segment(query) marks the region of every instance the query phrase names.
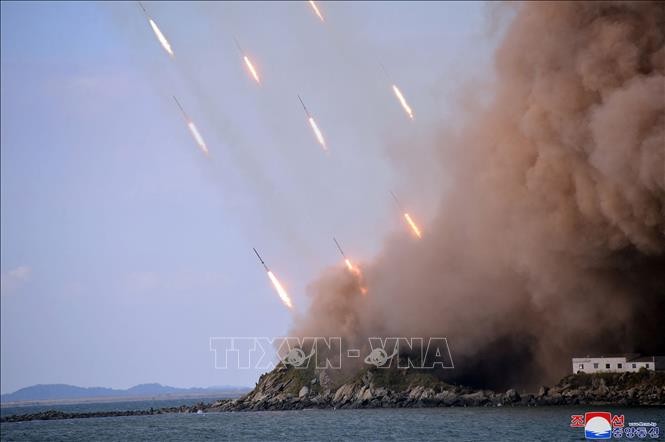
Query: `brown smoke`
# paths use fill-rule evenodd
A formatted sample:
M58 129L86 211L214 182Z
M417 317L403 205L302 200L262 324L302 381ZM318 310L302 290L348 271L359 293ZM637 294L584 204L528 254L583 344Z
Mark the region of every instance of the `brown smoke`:
M665 353L665 189L665 3L535 2L520 5L496 54L496 84L492 101L466 122L460 136L437 137L437 158L446 161L446 169L454 174L452 191L445 192L437 218L425 229L428 235L420 242L403 235L388 238L381 254L366 269L369 296L360 296L350 274L343 270L330 270L311 285L312 305L307 315L296 323L294 333L304 336L343 336L359 345L368 336L448 336L455 365L454 379L479 386L499 387L549 382L570 371L571 355L610 352Z

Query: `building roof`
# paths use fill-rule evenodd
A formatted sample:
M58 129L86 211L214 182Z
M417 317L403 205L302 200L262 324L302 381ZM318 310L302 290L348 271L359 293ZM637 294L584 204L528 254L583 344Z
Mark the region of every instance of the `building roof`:
M657 360L661 361L661 360L665 359L665 356L644 356L637 353L624 353L622 354L611 354L595 355L575 356L572 358L576 359L595 358L593 359L604 358L625 358L627 362L654 362Z
M596 355L598 354L592 355L574 356L575 359L594 358L624 358L627 360L632 360L641 356L639 353L606 353L608 354Z

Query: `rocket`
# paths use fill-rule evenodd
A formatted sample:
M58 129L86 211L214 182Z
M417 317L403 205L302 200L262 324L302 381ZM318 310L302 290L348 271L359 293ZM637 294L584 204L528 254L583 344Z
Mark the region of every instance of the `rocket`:
M392 80L385 67L383 63L380 62L379 64L387 80L391 83L392 83Z
M236 37L234 35L233 39L237 48L238 49L240 53L244 55L244 50L243 52L242 48L239 43Z
M409 105L406 99L400 90L397 86L392 80L385 67L383 63L379 63L384 74L389 83L392 83L392 89L395 96L403 109L411 120L415 119L414 118L413 111Z
M314 119L303 102L302 98L298 95L300 101L306 114L307 119L316 138L318 142L327 154L328 151L324 137Z
M170 57L174 57L174 53L172 48L169 42L159 28L153 19L151 18L143 4L139 0L138 3L144 14L155 36L164 50L168 53Z
M336 238L333 237L333 241L334 241L338 249L343 257L344 258L346 259L346 256L340 245L336 239Z
M174 95L173 98L178 107L182 113L185 120L189 121L189 117L188 116L181 105L178 100Z
M207 146L204 140L193 121L191 120L178 100L174 95L173 98L181 112L189 130L192 136L197 144L204 154L208 155L209 153Z
M422 238L422 233L420 229L408 212L403 209L401 204L394 192L390 191L390 192L396 203L399 209L399 210L403 212L403 216L409 226L413 232L419 239Z
M397 197L391 189L390 193L395 201L395 202L397 206L400 210L403 210L402 206L400 202Z
M311 116L302 99L299 94L298 97L305 112L308 118L311 118Z
M258 73L252 62L249 57L245 54L236 37L234 36L233 38L239 52L249 72L255 81L260 84L260 78Z
M360 268L352 263L346 256L338 241L333 236L333 241L334 241L339 251L342 256L347 269L356 277L358 282L359 288L362 294L367 294L367 287L364 285L362 272Z
M269 278L278 294L284 305L290 309L294 308L293 307L293 303L288 293L277 278L265 263L255 248L253 249L259 260L263 266Z
M253 249L259 260L263 266L266 271L269 272L271 271L269 269L261 257L258 252L254 247Z

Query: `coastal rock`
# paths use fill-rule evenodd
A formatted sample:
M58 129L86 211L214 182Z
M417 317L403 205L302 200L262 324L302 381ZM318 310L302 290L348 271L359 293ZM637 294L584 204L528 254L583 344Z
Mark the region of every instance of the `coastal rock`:
M515 389L511 389L507 390L504 397L505 397L505 401L508 403L512 403L520 401L520 396Z
M484 405L488 402L488 398L485 393L485 392L481 390L474 393L466 394L462 395L460 399L464 405L471 406L479 406Z
M349 401L354 395L355 391L355 386L352 384L344 384L336 391L332 401L339 404Z
M364 386L358 392L356 396L359 401L371 401L374 397L371 388Z
M459 404L459 395L455 392L451 390L445 390L436 394L435 397L442 405L447 406L451 406Z

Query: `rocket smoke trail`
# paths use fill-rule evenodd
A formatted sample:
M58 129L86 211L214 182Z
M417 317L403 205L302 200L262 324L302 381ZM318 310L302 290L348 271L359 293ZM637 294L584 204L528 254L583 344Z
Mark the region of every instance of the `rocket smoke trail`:
M514 4L515 12L495 53L493 88L488 97L486 83L460 90L472 110L452 134L439 127L429 140L437 152L422 162L440 161L450 181L442 189L438 213L427 227L427 241L412 242L399 235L390 236L374 261L365 266L373 296L358 301L346 270L329 269L310 285L311 304L307 313L294 324L294 336L343 336L350 348L366 348L368 336L446 336L449 340L456 369L446 371L446 379L483 388L531 387L555 381L569 372L571 355L637 351L649 355L665 354L665 336L661 320L665 317L665 51L665 9L660 2L529 2ZM411 149L404 149L403 156L411 156Z

